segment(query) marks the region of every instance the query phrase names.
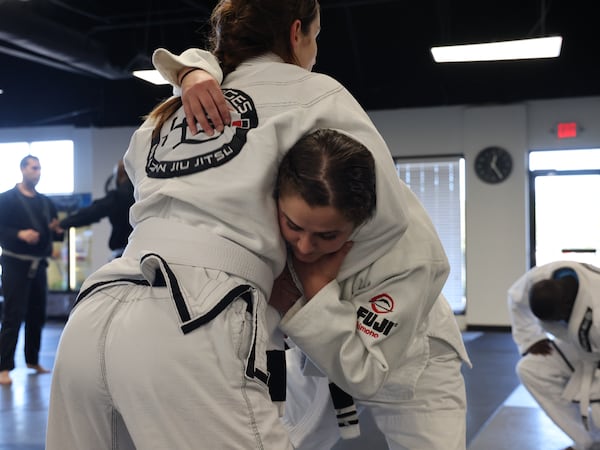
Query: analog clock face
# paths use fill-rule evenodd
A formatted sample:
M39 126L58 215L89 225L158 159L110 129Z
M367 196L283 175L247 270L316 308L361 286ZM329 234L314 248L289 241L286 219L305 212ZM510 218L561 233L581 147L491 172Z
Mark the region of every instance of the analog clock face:
M493 184L501 182L508 178L512 170L513 165L512 158L509 152L501 147L492 146L483 149L477 154L474 165L474 168L477 175L482 181Z

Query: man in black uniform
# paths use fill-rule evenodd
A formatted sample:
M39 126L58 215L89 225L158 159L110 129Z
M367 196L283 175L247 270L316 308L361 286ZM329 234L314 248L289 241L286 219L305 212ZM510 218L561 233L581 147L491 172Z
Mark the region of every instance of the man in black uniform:
M0 244L2 251L0 262L2 269L2 284L4 299L2 325L0 331L0 385L7 385L12 382L9 373L15 367L14 356L21 324L25 320L25 359L27 366L39 373L50 372L39 364L39 354L41 342L41 334L46 318L47 286L47 258L52 254L52 241L62 239L58 229L57 211L52 200L34 190L40 179L41 169L39 158L28 154L21 162L22 181L10 190L0 194Z

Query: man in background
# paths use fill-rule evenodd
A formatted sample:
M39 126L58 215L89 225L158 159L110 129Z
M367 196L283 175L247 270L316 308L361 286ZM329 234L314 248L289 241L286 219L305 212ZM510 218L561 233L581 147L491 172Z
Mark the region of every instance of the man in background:
M129 236L132 230L129 220L129 210L134 201L133 186L124 168L123 160L120 160L115 169L114 178L116 182L116 188L107 191L105 197L95 200L92 204L61 220L59 224L61 231L66 230L70 227L77 227L86 226L99 221L104 217L108 217L112 227L111 234L109 240L109 247L112 252L112 258L120 257L127 244Z
M2 269L2 284L4 299L2 325L0 331L0 385L11 385L10 371L15 368L15 351L21 325L25 320L25 339L24 350L27 367L38 373L46 373L50 371L39 364L39 355L42 329L46 320L47 284L47 258L52 255L52 240L63 240L58 227L57 210L52 201L35 190L41 176L41 167L38 157L28 155L21 160L22 181L13 188L0 195L0 244L2 251L0 262Z
M597 313L600 309L600 268L572 261L558 261L531 268L508 289L508 303L512 324L512 335L522 357L517 366L517 373L524 387L528 390L544 411L575 443L571 450L600 450L600 374L598 370L600 359L600 337Z

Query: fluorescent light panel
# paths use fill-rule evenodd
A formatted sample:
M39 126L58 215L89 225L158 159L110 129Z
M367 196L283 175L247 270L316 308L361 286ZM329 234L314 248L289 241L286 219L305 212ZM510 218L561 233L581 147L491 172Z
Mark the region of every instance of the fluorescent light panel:
M133 75L139 78L154 84L159 85L169 84L169 82L164 79L157 70L136 70L138 71L133 71Z
M509 41L472 44L438 47L431 48L431 52L435 61L439 63L450 62L489 61L526 59L549 58L559 57L562 43L562 36L551 37L527 39Z

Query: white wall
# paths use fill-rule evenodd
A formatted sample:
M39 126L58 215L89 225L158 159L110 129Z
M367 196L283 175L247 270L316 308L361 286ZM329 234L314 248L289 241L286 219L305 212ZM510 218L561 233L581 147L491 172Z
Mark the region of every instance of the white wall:
M461 154L466 158L466 253L467 300L466 321L467 326L508 326L510 322L506 302L506 290L528 267L528 239L529 229L527 155L530 150L568 148L600 148L600 97L559 100L534 101L508 105L443 107L380 111L368 113L388 143L393 156L407 156ZM514 162L513 174L503 183L494 186L483 183L474 175L473 162L478 151L489 145L503 146L511 152ZM576 121L582 129L576 138L559 140L556 136L556 123Z
M527 269L528 259L527 237L529 232L527 169L527 152L534 149L579 148L600 148L600 97L537 101L506 105L462 106L375 111L369 114L386 140L394 156L447 155L463 154L466 160L466 197L467 301L466 324L470 326L508 326L510 322L506 305L506 291L510 284ZM90 192L95 198L103 195L104 182L127 147L133 128L82 129L70 127L44 127L31 129L0 129L0 142L23 140L73 139L75 143L76 192ZM478 180L473 171L474 157L479 150L490 145L499 145L508 149L514 158L514 169L507 181L498 185L488 185ZM94 227L93 262L99 267L109 258L107 243L110 227L106 219ZM582 127L577 138L558 140L555 131L557 122L575 121Z

